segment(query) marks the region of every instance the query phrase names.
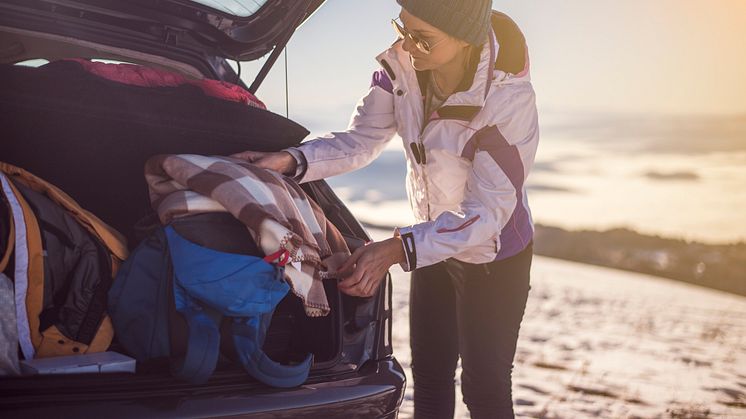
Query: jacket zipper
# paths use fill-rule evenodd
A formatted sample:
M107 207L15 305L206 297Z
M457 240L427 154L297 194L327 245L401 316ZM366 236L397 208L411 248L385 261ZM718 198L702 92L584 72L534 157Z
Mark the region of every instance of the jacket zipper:
M427 211L427 221L431 221L430 203L430 199L428 181L426 170L427 159L426 158L426 152L423 139L425 131L430 124L429 116L424 116L428 120L423 121L423 125L421 129L417 140L418 146L418 151L420 154L420 162L422 173L422 180L424 184L426 205ZM425 113L424 106L423 108L423 114Z
M423 103L423 123L416 143L417 153L419 157L416 162L417 164L422 166L421 179L424 185L426 205L427 221L431 221L430 203L429 190L425 165L427 164L426 153L423 138L425 131L431 123L429 115L425 115L426 110ZM393 73L393 69L389 70ZM394 74L394 79L396 78Z
M426 132L431 125L432 120L429 115L425 115L423 119L423 124L417 140L418 146L418 150L421 155L422 174L425 190L425 194L427 209L427 221L431 221L430 203L430 199L428 181L426 170L427 161L425 148L423 139ZM423 103L423 115L425 114L426 108Z

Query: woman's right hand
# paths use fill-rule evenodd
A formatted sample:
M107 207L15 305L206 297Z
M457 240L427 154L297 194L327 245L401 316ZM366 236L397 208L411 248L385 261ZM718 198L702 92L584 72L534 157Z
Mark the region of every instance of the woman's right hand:
M242 159L247 161L259 167L277 172L286 175L293 175L295 172L297 167L297 163L294 157L290 153L285 151L275 152L268 152L247 151L231 155L231 157Z

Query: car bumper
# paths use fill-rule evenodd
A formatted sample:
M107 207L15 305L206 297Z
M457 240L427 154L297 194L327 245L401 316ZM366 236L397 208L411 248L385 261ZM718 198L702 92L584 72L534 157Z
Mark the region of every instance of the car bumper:
M370 361L354 373L338 378L304 385L290 389L272 389L248 391L240 386L205 392L195 392L191 394L169 394L166 388L163 394L153 392L125 399L97 399L94 394L89 400L65 403L16 406L8 410L9 405L3 408L2 417L96 417L119 418L187 418L225 417L238 418L244 417L261 418L395 418L403 397L406 381L401 365L393 357L376 362Z

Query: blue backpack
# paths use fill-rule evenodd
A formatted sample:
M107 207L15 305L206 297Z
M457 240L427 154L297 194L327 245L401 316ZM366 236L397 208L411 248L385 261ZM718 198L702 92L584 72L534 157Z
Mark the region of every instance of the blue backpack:
M228 239L221 243L221 234L213 234L210 248L188 239L209 235L210 222L201 222L198 215L159 228L136 248L120 269L109 293L109 313L113 322L117 339L131 355L140 362L169 357L172 375L195 384L205 383L215 370L221 351L221 325L227 317L229 326L222 329L229 334L232 347L227 349L251 376L268 385L276 387L292 387L300 385L307 379L314 357L310 353L297 365L283 365L270 359L262 349L274 309L290 290L284 278L284 265L270 263L254 254L260 254L255 244L247 251L246 246L237 246ZM180 349L171 344L176 323L182 320L185 324L185 347ZM248 239L248 230L239 233Z

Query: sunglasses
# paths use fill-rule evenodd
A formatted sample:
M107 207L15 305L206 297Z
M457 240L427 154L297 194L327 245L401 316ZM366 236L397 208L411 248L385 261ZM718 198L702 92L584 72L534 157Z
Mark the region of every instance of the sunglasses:
M431 50L446 39L445 38L438 41L432 44L429 42L413 34L408 31L393 18L391 21L394 28L397 33L402 40L408 38L414 43L418 50L425 54L429 54L433 51Z

